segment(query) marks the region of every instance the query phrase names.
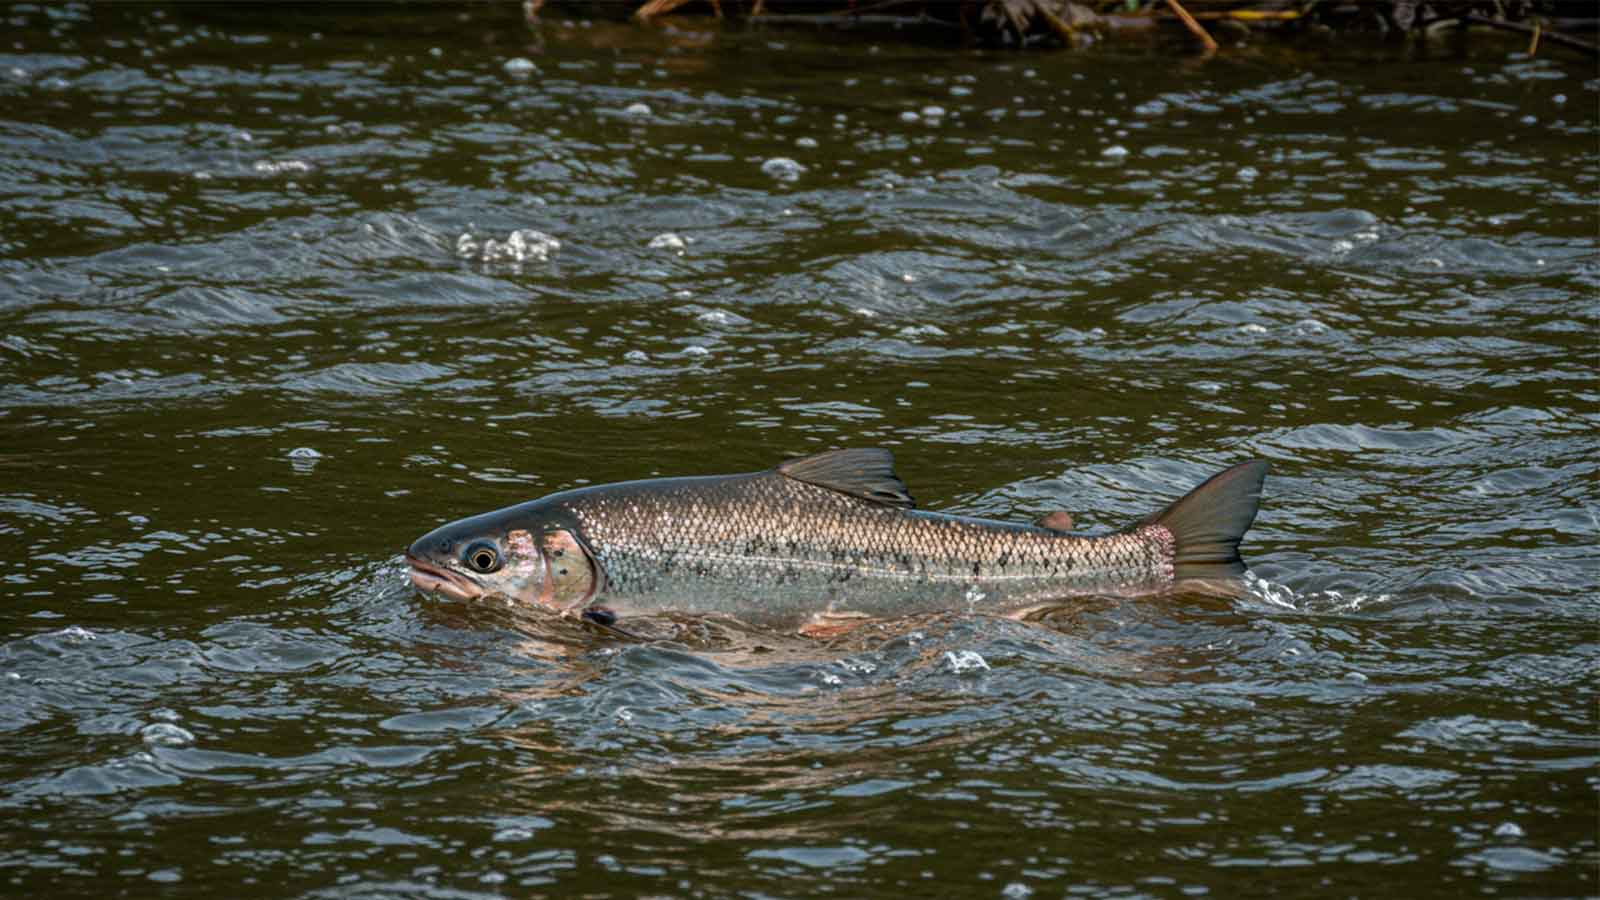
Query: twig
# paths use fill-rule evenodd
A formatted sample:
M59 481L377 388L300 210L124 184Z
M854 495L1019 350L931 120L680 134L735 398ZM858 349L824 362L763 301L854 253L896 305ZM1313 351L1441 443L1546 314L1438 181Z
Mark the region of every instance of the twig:
M1191 33L1201 41L1205 48L1207 54L1215 53L1218 48L1217 43L1205 30L1183 7L1177 0L1166 0L1167 4L1182 21Z
M1256 21L1290 21L1302 18L1303 12L1296 10L1241 10L1198 12L1191 13L1191 17L1197 20L1232 20L1245 22Z
M1535 55L1539 46L1541 30L1541 23L1536 20L1534 24L1534 30L1527 53L1531 57Z
M1530 35L1536 32L1536 28L1524 24L1491 18L1475 14L1467 14L1456 20L1462 23L1483 25ZM1578 50L1592 56L1600 57L1600 47L1555 31L1543 32L1543 39L1556 44Z
M892 15L864 15L852 11L841 13L767 13L761 17L761 21L820 26L878 26L903 27L906 23L905 17ZM959 23L926 17L915 22L919 28L937 28L955 31L962 30ZM894 0L898 4L905 0Z
M636 11L635 16L642 20L647 20L655 16L667 13L690 0L650 0Z
M1068 46L1072 46L1075 34L1074 29L1042 4L1036 6L1035 10L1043 16L1047 23Z

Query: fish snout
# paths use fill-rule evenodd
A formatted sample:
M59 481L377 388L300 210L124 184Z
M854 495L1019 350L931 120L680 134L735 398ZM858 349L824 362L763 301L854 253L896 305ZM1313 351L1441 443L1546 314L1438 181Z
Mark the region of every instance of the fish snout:
M426 593L441 593L457 600L470 600L483 596L484 592L480 587L458 574L435 565L417 556L409 549L403 554L409 568L408 574L413 585L419 590Z

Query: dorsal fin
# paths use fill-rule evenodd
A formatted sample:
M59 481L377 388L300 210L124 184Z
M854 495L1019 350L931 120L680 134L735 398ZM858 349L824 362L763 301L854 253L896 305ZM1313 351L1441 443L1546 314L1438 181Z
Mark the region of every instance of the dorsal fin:
M1034 524L1038 527L1060 531L1071 531L1075 522L1071 515L1064 511L1054 511L1038 518Z
M915 503L906 486L893 471L893 457L889 451L881 448L860 448L829 451L786 461L777 467L777 471L786 477L879 504L904 509L915 508Z

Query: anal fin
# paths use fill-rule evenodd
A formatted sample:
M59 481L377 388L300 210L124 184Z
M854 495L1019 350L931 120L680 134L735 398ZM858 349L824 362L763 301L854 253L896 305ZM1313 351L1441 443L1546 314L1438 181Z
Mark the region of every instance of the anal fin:
M845 611L828 611L815 614L796 630L803 636L815 639L832 639L846 634L877 620L866 613Z

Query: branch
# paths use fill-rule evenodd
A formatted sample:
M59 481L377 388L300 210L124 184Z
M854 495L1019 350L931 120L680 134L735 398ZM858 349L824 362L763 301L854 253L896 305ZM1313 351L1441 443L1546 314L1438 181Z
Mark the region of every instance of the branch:
M1476 14L1467 14L1456 20L1460 23L1482 25L1523 34L1540 36L1544 41L1574 49L1592 56L1600 57L1600 47L1558 32L1520 23L1491 18Z

